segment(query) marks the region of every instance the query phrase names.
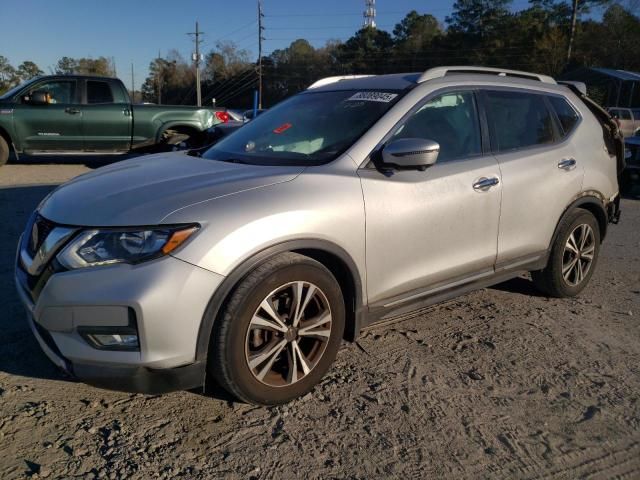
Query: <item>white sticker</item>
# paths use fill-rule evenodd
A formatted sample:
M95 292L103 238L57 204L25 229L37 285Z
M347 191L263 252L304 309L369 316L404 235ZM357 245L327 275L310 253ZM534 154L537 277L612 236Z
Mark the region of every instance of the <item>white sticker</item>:
M349 101L368 101L388 103L398 96L394 93L383 92L379 92L367 91L365 92L359 92L355 94L351 97L346 100Z

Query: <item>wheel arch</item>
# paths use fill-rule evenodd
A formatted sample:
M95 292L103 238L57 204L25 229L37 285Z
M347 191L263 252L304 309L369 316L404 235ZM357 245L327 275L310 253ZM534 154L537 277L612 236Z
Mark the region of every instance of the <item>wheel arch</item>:
M199 134L203 132L201 125L195 122L181 121L172 121L163 123L158 129L156 133L156 143L162 142L162 134L168 130L173 130L193 133L194 134Z
M8 131L2 126L0 126L0 137L2 137L7 143L11 151L12 148L15 154L17 150Z
M356 264L348 253L340 247L328 241L308 239L288 241L266 248L244 261L229 274L213 294L203 316L198 334L196 350L196 360L206 360L213 331L226 303L237 285L252 271L260 265L276 255L287 252L297 253L313 259L324 265L334 276L339 284L344 296L346 317L344 338L350 341L355 341L363 324L364 307L362 285L362 278Z
M597 221L600 229L600 241L603 241L607 231L608 225L608 221L607 210L604 202L604 198L599 192L593 191L589 191L582 194L566 207L556 225L548 250L550 252L555 242L561 225L570 212L578 208L588 211L593 214Z

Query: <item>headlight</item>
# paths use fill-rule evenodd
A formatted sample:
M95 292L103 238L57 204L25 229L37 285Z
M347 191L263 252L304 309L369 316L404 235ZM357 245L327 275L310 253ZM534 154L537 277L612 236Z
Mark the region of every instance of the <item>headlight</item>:
M58 254L57 259L64 267L71 269L120 263L129 263L133 264L159 257L168 254L186 241L191 235L197 231L198 227L192 225L187 227L172 227L153 229L126 229L116 230L106 229L102 230L96 229L84 231L77 237Z

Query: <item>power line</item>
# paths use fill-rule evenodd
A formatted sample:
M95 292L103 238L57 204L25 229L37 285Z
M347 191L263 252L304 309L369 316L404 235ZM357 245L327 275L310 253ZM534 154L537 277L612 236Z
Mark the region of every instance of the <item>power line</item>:
M248 23L232 31L228 32L220 37L207 42L202 46L206 46L214 44L227 38L234 34L243 30L247 28L252 27L256 25L256 22L257 21L253 20Z

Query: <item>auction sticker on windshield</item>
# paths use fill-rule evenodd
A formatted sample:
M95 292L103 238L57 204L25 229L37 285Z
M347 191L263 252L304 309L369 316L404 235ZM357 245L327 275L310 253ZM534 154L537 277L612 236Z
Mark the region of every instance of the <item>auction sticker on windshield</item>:
M359 92L355 94L351 97L346 100L348 101L368 101L388 103L398 96L396 93L382 92L367 91L365 92Z

